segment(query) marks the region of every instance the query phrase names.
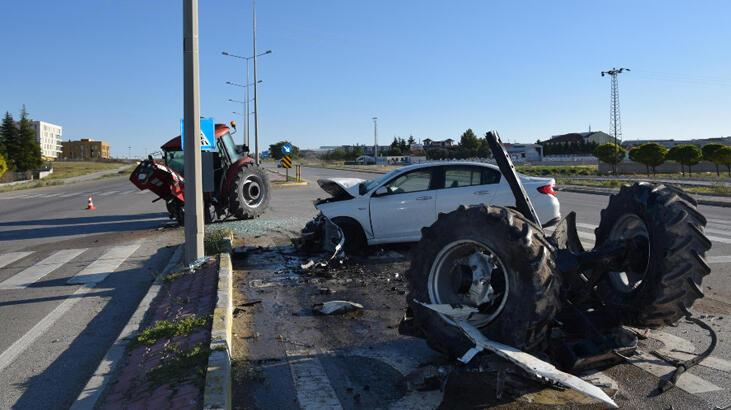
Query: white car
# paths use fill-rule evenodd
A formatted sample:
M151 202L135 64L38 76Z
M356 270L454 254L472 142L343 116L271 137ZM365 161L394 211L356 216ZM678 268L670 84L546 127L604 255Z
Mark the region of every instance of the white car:
M399 168L372 180L349 178L331 178L318 180L318 185L333 197L316 201L315 207L325 216L342 228L346 238L346 246L351 249L358 249L367 245L404 242L415 242L421 240L421 229L434 223L440 213L448 213L463 205L490 205L515 206L515 199L509 186L495 165L476 162L450 162L446 163L426 163ZM539 178L520 175L521 180L544 227L556 224L560 218L560 206L554 190L555 180L551 178Z

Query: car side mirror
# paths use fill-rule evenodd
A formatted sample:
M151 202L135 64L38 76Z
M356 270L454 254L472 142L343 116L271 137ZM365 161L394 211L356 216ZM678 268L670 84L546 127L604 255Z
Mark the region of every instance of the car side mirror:
M375 196L380 196L385 195L389 193L388 189L386 186L382 186L378 188L374 193Z

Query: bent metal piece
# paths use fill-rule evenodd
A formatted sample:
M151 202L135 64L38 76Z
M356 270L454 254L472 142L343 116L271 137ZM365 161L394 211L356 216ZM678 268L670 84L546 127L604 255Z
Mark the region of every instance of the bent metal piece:
M572 389L609 405L614 408L618 408L615 402L603 391L599 388L577 377L559 370L554 366L514 347L491 340L484 336L480 330L464 319L469 317L468 310L458 306L452 310L449 305L430 305L413 300L417 303L438 313L453 317L454 322L475 345L462 356L459 360L464 363L468 363L476 355L484 350L488 350L513 363L536 377L556 383Z

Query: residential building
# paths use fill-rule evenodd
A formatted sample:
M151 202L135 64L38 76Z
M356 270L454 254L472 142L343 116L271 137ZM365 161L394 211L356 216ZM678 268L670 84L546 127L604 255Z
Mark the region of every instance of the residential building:
M557 135L553 136L548 140L543 143L546 144L555 144L560 143L564 144L569 143L594 143L598 145L609 143L613 141L613 137L608 134L601 131L591 131L587 132L580 132Z
M40 146L41 151L41 155L44 160L55 160L61 152L62 126L42 121L31 121L35 132L36 140Z
M441 148L448 147L452 147L454 144L454 140L450 138L445 140L432 140L428 138L423 140L423 145L424 149L435 148L439 147Z
M517 162L539 162L543 160L543 146L536 144L517 144L505 143L504 146L506 150L513 160Z
M76 141L71 141L71 140L62 142L62 158L68 160L94 160L109 159L109 144L105 142L87 138Z

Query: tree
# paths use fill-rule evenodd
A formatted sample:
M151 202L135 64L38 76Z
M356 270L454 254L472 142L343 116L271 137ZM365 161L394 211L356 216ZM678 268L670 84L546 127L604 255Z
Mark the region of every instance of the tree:
M13 159L17 156L18 150L18 132L16 124L12 116L12 115L7 111L0 127L0 143L2 143L2 152L9 168L14 168L14 163Z
M480 141L472 129L468 129L461 135L460 139L459 146L461 154L465 156L465 158L473 157L477 156L477 152L480 145Z
M410 149L412 145L416 143L416 141L412 134L410 135L407 141L408 147Z
M714 162L726 166L729 175L731 178L731 146L723 146L716 150L714 154Z
M715 152L719 149L725 146L721 144L707 144L702 147L702 155L704 160L714 163L716 168L717 176L720 176L719 167L720 164L714 160L715 156Z
M692 165L698 164L703 157L701 149L697 145L683 144L673 146L668 154L669 159L672 155L672 159L681 164L681 171L683 165L688 167L689 176L692 176ZM675 152L670 156L674 148Z
M612 165L612 169L614 174L616 174L616 164L620 163L624 158L626 152L621 146L613 144L603 144L596 147L593 152L593 155L601 161L606 163Z
M665 147L656 143L646 143L632 148L629 152L629 158L633 161L640 163L646 166L648 177L650 174L650 168L656 175L656 167L665 162L668 151Z
M17 136L18 146L18 151L14 159L16 170L23 171L32 170L39 167L42 163L40 146L36 140L35 130L33 129L31 121L29 117L24 105L21 111L21 117L18 123L18 132Z
M685 175L685 171L683 163L680 160L681 155L680 153L681 149L681 145L675 145L671 147L666 156L666 159L674 161L680 164L681 166L681 172L683 176Z
M300 149L289 141L287 140L283 140L270 145L269 148L270 156L276 160L280 160L283 156L281 148L285 144L289 143L292 147L291 158L298 158Z

